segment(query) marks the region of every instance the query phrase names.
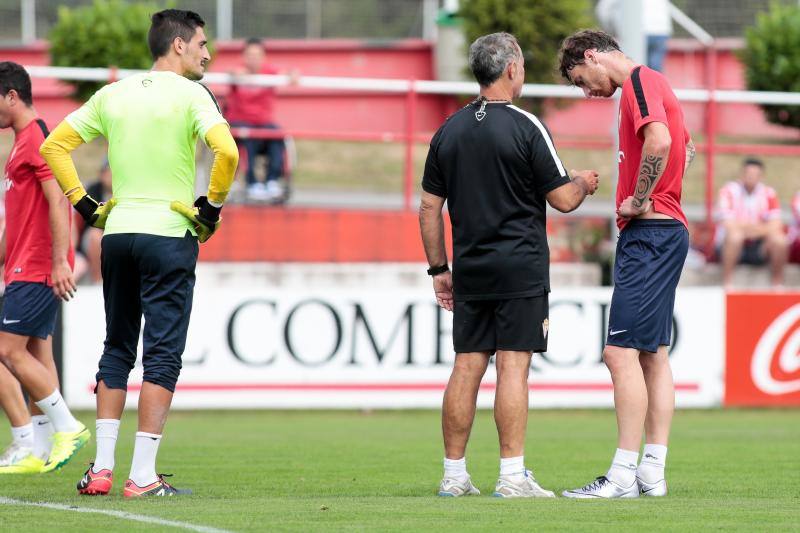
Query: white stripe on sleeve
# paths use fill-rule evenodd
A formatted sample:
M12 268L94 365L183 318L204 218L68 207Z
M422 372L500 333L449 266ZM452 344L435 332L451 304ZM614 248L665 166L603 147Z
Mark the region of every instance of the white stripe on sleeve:
M531 120L541 133L560 173L560 175L566 177L567 174L561 161L556 151L551 138L546 129L536 116L513 105L506 106L522 114Z

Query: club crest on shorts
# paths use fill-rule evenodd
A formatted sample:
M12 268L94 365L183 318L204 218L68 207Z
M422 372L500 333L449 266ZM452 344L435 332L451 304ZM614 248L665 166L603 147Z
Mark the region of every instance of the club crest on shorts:
M542 327L543 335L546 338L548 334L549 328L549 318L545 318L542 323Z

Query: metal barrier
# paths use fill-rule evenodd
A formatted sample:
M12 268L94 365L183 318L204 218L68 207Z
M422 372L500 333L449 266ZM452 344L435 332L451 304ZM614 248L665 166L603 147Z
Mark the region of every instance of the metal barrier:
M205 75L203 83L229 85L233 84L271 87L290 86L320 89L398 94L406 94L406 114L404 133L384 133L320 132L311 130L236 130L256 138L280 138L288 134L297 139L347 140L356 141L396 141L405 143L404 188L404 209L411 209L414 178L413 161L415 142L429 142L429 136L416 131L414 119L419 94L456 95L477 95L479 88L478 83L469 82L306 76L293 78L288 75L263 75L233 76L228 73L211 73ZM714 185L714 156L719 153L750 153L757 151L774 155L800 156L800 145L771 146L748 144L717 145L717 105L732 103L800 105L800 93L729 90L716 90L717 53L713 46L708 46L706 54L707 89L675 89L676 96L683 102L702 102L706 104L706 143L696 143L697 150L706 154L706 193L705 197L706 219L709 225L712 221ZM38 66L25 66L33 78L53 78L62 80L113 81L141 71L110 68L81 68ZM525 84L521 96L536 98L585 98L583 93L579 88L563 85ZM565 147L590 149L612 148L612 140L596 141L566 140L558 144Z

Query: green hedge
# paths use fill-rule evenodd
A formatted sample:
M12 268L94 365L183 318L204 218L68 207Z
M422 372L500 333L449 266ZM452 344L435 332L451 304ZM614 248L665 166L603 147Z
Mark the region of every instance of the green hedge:
M783 5L774 1L768 11L758 14L755 25L746 30L746 47L740 57L745 64L747 84L750 90L800 92L800 5ZM779 125L800 128L800 106L772 105L764 105L763 108L769 121Z

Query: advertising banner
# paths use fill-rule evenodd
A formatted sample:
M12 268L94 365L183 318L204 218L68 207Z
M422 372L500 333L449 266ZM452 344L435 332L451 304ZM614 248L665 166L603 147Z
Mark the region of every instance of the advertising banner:
M384 286L370 288L327 290L303 288L266 289L254 287L216 288L197 287L183 366L173 405L180 408L439 408L454 358L452 347L452 315L436 307L431 289L400 289ZM601 358L611 294L610 288L556 290L550 295L549 352L533 357L530 376L531 407L612 407L613 392L609 374ZM718 289L679 289L674 317L674 337L671 355L679 406L718 406L722 399L724 294ZM93 407L92 389L105 331L101 289L82 286L75 300L64 306L64 392L73 407ZM490 364L479 395L479 406L492 406L495 384L494 366ZM134 407L141 384L141 369L139 361L130 378L128 407Z
M733 406L768 406L773 405L800 406L800 293L787 294L767 293L736 293L727 295L726 371L725 404Z

